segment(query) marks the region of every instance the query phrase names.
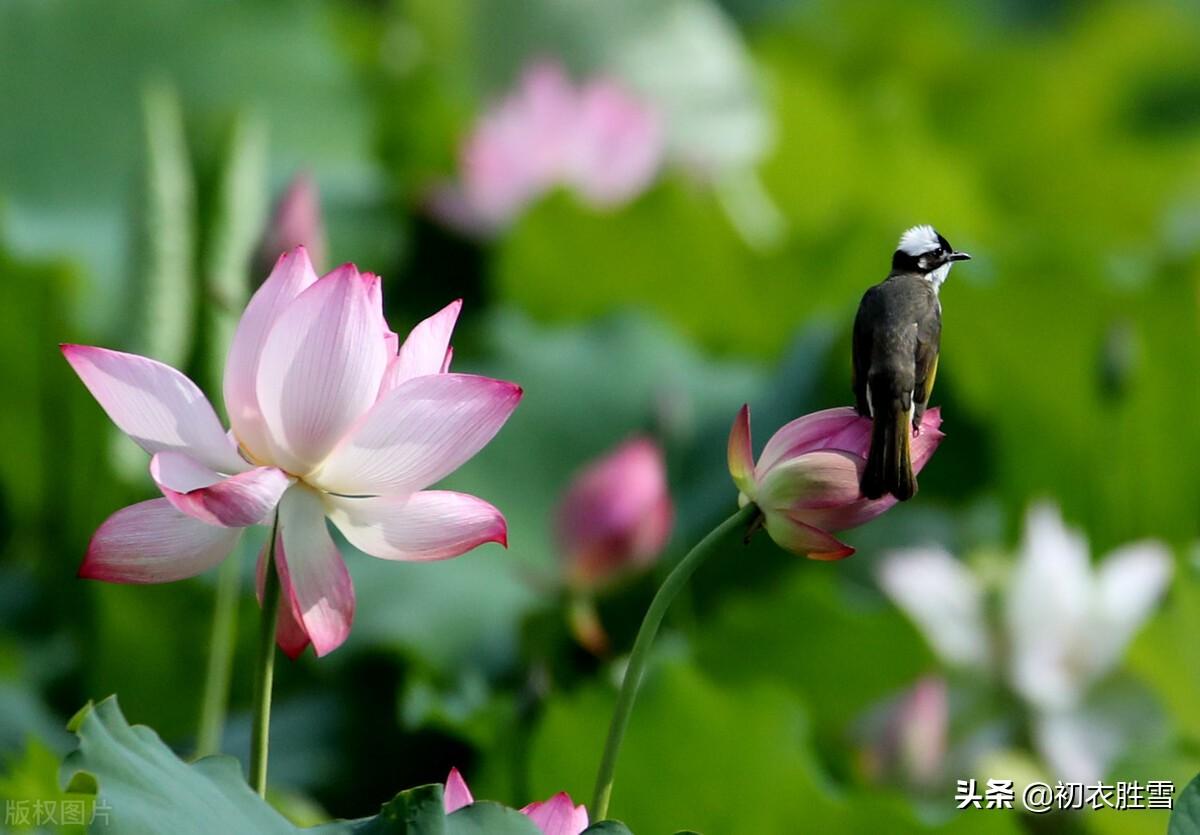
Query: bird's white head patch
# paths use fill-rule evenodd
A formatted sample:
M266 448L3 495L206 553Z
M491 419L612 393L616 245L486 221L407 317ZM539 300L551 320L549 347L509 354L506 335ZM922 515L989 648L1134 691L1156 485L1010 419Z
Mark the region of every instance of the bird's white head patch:
M937 250L942 244L938 232L930 225L917 225L904 232L899 241L898 249L913 257Z

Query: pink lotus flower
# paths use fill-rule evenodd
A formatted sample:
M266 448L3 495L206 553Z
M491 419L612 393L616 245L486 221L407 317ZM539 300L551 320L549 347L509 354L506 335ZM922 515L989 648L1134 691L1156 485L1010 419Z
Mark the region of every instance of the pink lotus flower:
M289 251L299 246L303 246L318 269L326 263L326 239L317 185L310 174L301 173L292 180L277 204L266 228L256 261L264 265L264 271L270 268L278 253Z
M664 136L658 114L613 79L597 78L576 87L558 63L537 63L524 72L515 90L483 114L461 148L461 183L435 191L431 207L442 219L469 232L491 232L508 224L530 203L556 186L572 188L587 204L601 209L626 203L647 187L660 167L664 151Z
M882 514L897 502L893 496L870 500L860 495L859 482L870 443L871 421L849 408L828 409L798 418L782 427L767 443L755 465L751 445L749 406L743 406L734 423L728 445L728 463L742 506L753 501L761 510L766 530L773 540L786 550L820 560L837 560L854 554L854 549L835 538L832 533L856 527ZM926 411L919 435L911 441L914 474L926 464L942 438L940 412L937 408Z
M575 588L589 589L601 586L627 571L647 567L661 554L670 535L674 510L668 490L665 463L661 448L650 438L637 436L590 464L574 478L558 509L556 521L556 539L565 565L568 583Z
M222 561L245 527L278 520L275 560L283 592L278 637L281 648L294 658L311 642L318 656L332 651L347 638L355 609L351 579L325 523L328 517L352 545L373 556L392 560L431 560L453 557L486 542L506 543L506 520L495 507L471 495L425 489L462 465L491 440L515 408L523 392L515 383L449 372L451 333L461 306L458 301L417 325L402 345L383 319L379 278L347 264L318 279L303 248L285 254L246 307L233 339L224 374L224 398L233 429L227 435L202 391L182 373L152 359L95 347L63 345L67 360L116 425L151 455L150 472L164 497L133 505L110 515L93 536L79 576L123 583L159 583L194 576Z
M535 823L545 835L579 835L589 827L588 813L583 805L576 806L566 792L560 792L548 800L531 803L519 811ZM474 798L465 781L456 768L452 768L446 780L443 799L445 812L449 814L474 802Z

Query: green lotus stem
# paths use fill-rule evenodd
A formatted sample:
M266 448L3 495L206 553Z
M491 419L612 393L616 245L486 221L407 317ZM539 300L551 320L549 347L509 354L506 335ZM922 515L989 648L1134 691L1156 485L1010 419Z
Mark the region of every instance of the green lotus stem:
M606 819L613 786L616 762L656 635L667 610L694 573L717 549L730 533L744 527L758 512L758 508L751 503L740 509L710 532L675 566L656 593L639 628L619 691L596 781L590 819L597 822Z
M227 714L231 675L235 644L240 584L240 567L236 559L229 558L224 561L218 571L205 684L197 739L196 756L201 757L219 752Z
M266 797L270 715L277 622L281 588L275 562L275 549L278 524L278 510L275 517L272 525L266 557L265 578L262 599L262 618L259 636L258 656L253 698L251 747L250 751L249 784L261 797Z

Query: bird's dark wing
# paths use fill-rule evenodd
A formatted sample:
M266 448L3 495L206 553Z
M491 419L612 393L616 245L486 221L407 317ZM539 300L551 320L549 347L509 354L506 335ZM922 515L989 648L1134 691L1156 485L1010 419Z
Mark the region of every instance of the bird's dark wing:
M871 330L871 310L879 304L880 294L878 285L868 289L861 300L854 323L852 349L853 366L852 371L852 385L858 413L864 416L870 416L870 409L867 397L867 383L872 357L874 335Z
M919 414L923 412L929 401L936 377L940 347L941 323L940 309L935 307L930 315L918 324L917 342L915 356L915 378L914 401Z

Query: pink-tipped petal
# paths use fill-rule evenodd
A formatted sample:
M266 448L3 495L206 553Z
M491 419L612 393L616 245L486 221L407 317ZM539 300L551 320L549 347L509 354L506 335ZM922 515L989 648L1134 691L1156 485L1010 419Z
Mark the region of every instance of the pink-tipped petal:
M282 606L291 605L293 616L310 640L317 655L324 656L342 644L348 636L353 619L355 600L351 579L343 560L327 530L320 497L304 485L296 484L285 493L279 507L279 539L275 558L283 591Z
M310 643L309 638L303 627L296 619L292 606L281 600L276 620L276 644L292 661L300 656ZM256 570L256 597L261 607L265 583L266 561L268 549L265 542L259 554ZM278 542L279 538L277 534L276 550L282 549L282 544Z
M760 478L781 461L815 450L832 448L865 455L869 444L871 419L858 416L853 408L843 407L820 411L797 418L779 429L769 440L764 448L757 465L757 473Z
M179 511L208 524L230 527L244 527L263 522L275 507L291 479L280 470L270 467L260 467L226 478L181 452L167 451L155 454L150 465L150 474L165 496Z
M154 499L126 507L109 516L92 537L84 562L79 571L79 577L111 582L140 584L170 582L194 576L216 565L232 551L241 530L206 524L178 511L165 499Z
M293 473L302 474L316 466L375 400L388 361L377 277L360 273L351 265L346 265L321 278L294 300L276 319L263 345L256 380L257 396L272 447L272 461Z
M772 540L781 547L793 553L816 560L828 561L842 559L853 554L855 549L838 540L829 533L783 513L766 513L765 518L765 527Z
M566 792L560 792L547 800L531 803L520 811L541 829L544 835L580 835L590 826L586 808L582 805L576 806Z
M450 814L475 802L474 798L463 777L457 769L452 767L446 779L443 796L445 813Z
M311 480L327 491L349 495L406 494L421 490L459 468L493 438L517 406L523 392L518 385L485 377L459 374L439 374L413 378L387 393L332 452Z
M68 344L61 346L64 356L94 397L117 426L150 454L171 450L184 452L215 470L228 473L239 472L248 468L222 428L212 407L198 387L187 377L171 367L146 357L94 347Z
M497 542L507 546L507 527L503 515L489 503L470 495L447 491L422 491L409 496L387 496L350 498L327 495L325 503L329 517L352 545L370 555L385 559L416 561L438 560L457 556L485 543Z
M755 469L751 441L750 414L749 407L746 403L739 411L734 423L729 437L727 454L729 471L739 491L752 499L755 495Z
M261 461L269 459L270 450L257 396L257 373L263 346L270 328L288 305L318 279L304 247L298 247L281 256L267 279L251 298L237 326L226 361L223 384L223 394L233 430L241 443L252 456Z
M462 306L462 300L458 299L419 323L414 327L394 358L390 362L381 387L381 395L413 377L442 373L448 369L450 353L450 339Z

